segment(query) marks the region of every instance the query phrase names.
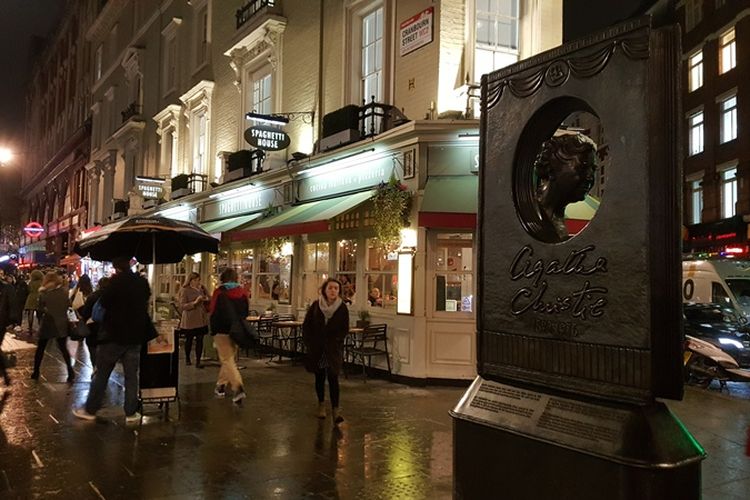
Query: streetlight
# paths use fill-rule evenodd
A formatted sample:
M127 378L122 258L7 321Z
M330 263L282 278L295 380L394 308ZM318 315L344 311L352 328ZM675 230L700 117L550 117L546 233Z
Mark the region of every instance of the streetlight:
M1 147L0 147L0 165L3 165L9 163L13 158L13 153L9 148Z

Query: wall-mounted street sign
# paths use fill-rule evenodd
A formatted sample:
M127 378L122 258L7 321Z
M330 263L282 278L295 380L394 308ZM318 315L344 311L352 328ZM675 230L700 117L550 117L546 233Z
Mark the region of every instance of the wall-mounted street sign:
M256 125L245 130L244 137L247 142L256 148L267 151L277 151L285 149L290 145L290 136L283 131L271 126Z
M23 229L24 234L32 238L38 238L43 234L44 230L41 224L37 222L29 222Z
M430 7L419 13L404 21L400 25L400 55L403 56L433 41L433 17L434 7Z

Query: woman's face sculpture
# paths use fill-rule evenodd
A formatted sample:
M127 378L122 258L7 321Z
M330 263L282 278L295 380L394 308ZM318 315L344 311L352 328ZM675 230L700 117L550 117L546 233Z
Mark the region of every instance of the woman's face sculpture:
M567 204L584 200L586 196L594 184L596 165L596 157L593 148L587 152L571 156L564 156L560 155L560 162L556 164L555 170L550 174L551 184L559 194L561 200Z

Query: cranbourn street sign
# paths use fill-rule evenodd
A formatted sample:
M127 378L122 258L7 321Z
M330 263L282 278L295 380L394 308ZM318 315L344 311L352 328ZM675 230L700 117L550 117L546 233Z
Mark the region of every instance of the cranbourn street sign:
M267 151L277 151L285 149L290 145L290 137L285 132L274 127L258 125L258 126L249 127L244 133L244 137L247 142L256 148Z

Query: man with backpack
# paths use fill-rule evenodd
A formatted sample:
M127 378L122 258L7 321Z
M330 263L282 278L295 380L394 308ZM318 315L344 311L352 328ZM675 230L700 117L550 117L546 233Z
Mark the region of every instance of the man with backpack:
M103 289L97 305L93 307L92 316L96 316L99 309L104 309L103 316L98 333L98 341L96 370L85 406L74 410L73 414L77 417L86 420L95 420L97 411L101 408L110 375L117 361L122 362L124 372L125 392L124 408L127 424L140 421L138 394L138 373L140 365L140 355L143 344L156 337L156 332L148 312L148 302L150 295L150 288L146 279L130 271L130 257L120 257L111 260L116 273L111 279L109 285Z

